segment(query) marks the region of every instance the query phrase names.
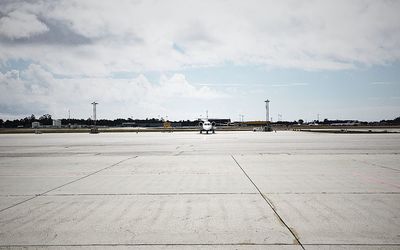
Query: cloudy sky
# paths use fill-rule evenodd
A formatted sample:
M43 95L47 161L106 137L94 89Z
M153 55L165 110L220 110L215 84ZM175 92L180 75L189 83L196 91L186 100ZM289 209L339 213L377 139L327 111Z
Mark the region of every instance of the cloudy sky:
M184 0L134 1L64 0L34 1L2 0L0 4L0 118L8 119L48 113L57 118L67 118L69 109L73 118L87 118L91 116L91 102L98 101L98 118L127 118L166 117L176 120L198 118L208 110L211 117L238 119L242 113L245 120L260 120L265 118L264 100L271 99L271 115L275 121L280 113L283 120L314 120L320 113L320 118L369 120L392 119L400 115L400 1L356 1L352 0L334 1L264 1Z

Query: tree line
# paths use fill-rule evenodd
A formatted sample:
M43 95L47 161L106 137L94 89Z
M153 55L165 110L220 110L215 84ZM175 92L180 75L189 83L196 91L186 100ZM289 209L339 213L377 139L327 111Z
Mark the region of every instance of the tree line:
M105 119L101 119L96 121L97 126L102 126L113 127L125 125L130 126L130 125L137 126L158 126L165 121L159 119L153 118L147 119L118 118L113 120ZM41 125L52 125L53 120L51 114L44 114L38 118L33 115L21 119L9 120L3 121L5 120L0 119L0 128L16 128L20 127L25 128L29 128L32 126L32 122L40 122ZM319 124L328 125L342 123L342 124L354 122L361 125L370 125L374 124L383 125L400 125L400 116L392 120L382 120L378 122L362 122L351 120L333 120L325 119L322 121L313 121ZM93 125L93 120L90 118L86 119L61 119L62 125L72 125L76 124L78 125L89 126ZM178 124L181 126L194 126L198 125L198 120L190 121L192 120L181 120L170 122L173 124ZM291 122L292 121L280 121L273 123L275 124L286 125L303 124L305 120L301 119L300 120Z
M32 128L32 122L40 122L41 125L53 125L53 117L49 114L44 114L38 118L32 114L32 115L21 119L9 120L3 121L5 120L0 119L0 127L5 128L19 128L17 127L26 128ZM129 126L134 124L138 126L145 125L152 126L152 124L155 126L163 123L165 121L158 119L154 118L138 119L127 118L127 119L122 118L118 118L113 120L107 119L100 119L95 122L99 126L105 126L110 127L121 126L125 124ZM90 118L86 119L61 119L62 125L79 125L90 126L94 124L94 121ZM173 121L172 123L178 123L182 126L194 126L198 125L198 120L193 121L187 120Z

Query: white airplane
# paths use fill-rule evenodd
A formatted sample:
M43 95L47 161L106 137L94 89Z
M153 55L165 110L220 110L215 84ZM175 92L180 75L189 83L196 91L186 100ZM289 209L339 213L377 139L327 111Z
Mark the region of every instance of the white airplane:
M207 119L200 121L199 125L200 129L200 133L204 132L203 131L207 133L208 134L210 132L215 133L215 129L216 125L215 127L216 124L213 122L208 121L208 119Z

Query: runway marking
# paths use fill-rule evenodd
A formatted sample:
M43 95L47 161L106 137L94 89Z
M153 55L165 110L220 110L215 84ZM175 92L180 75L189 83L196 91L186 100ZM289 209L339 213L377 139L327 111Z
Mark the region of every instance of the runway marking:
M270 207L273 211L282 224L286 227L295 239L296 243L301 246L301 247L303 250L305 249L300 241L298 237L294 232L286 223L278 213L274 206L273 205L266 196L267 195L263 194L256 184L253 181L250 177L245 171L234 157L235 156L231 155L232 158L238 166L257 190L258 192L265 201Z
M131 159L137 158L139 156L134 156L120 161L111 165L96 171L81 177L72 181L66 183L39 194L36 194L32 197L28 199L22 201L0 210L0 213L11 208L19 205L34 199L38 197L43 196L48 193L55 190L76 182L91 176L105 170L109 169L122 163Z

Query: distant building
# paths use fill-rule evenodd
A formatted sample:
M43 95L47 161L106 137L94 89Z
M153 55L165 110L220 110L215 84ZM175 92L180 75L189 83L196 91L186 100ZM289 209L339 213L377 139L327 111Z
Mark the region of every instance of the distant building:
M62 125L61 120L62 119L53 119L53 127L56 128L61 128Z
M32 122L32 128L40 128L40 122Z
M243 125L248 126L266 126L267 124L267 122L265 121L245 121L247 122L243 122L242 121Z
M207 120L211 121L209 122L213 122L217 125L215 126L226 126L231 123L231 119L222 119L214 118L216 119L211 118Z
M87 127L87 125L82 125L78 124L74 123L76 124L69 124L69 128L75 129L85 127Z
M164 123L159 121L152 121L148 120L150 121L142 120L144 121L137 121L136 123L138 127L163 127L164 125Z

